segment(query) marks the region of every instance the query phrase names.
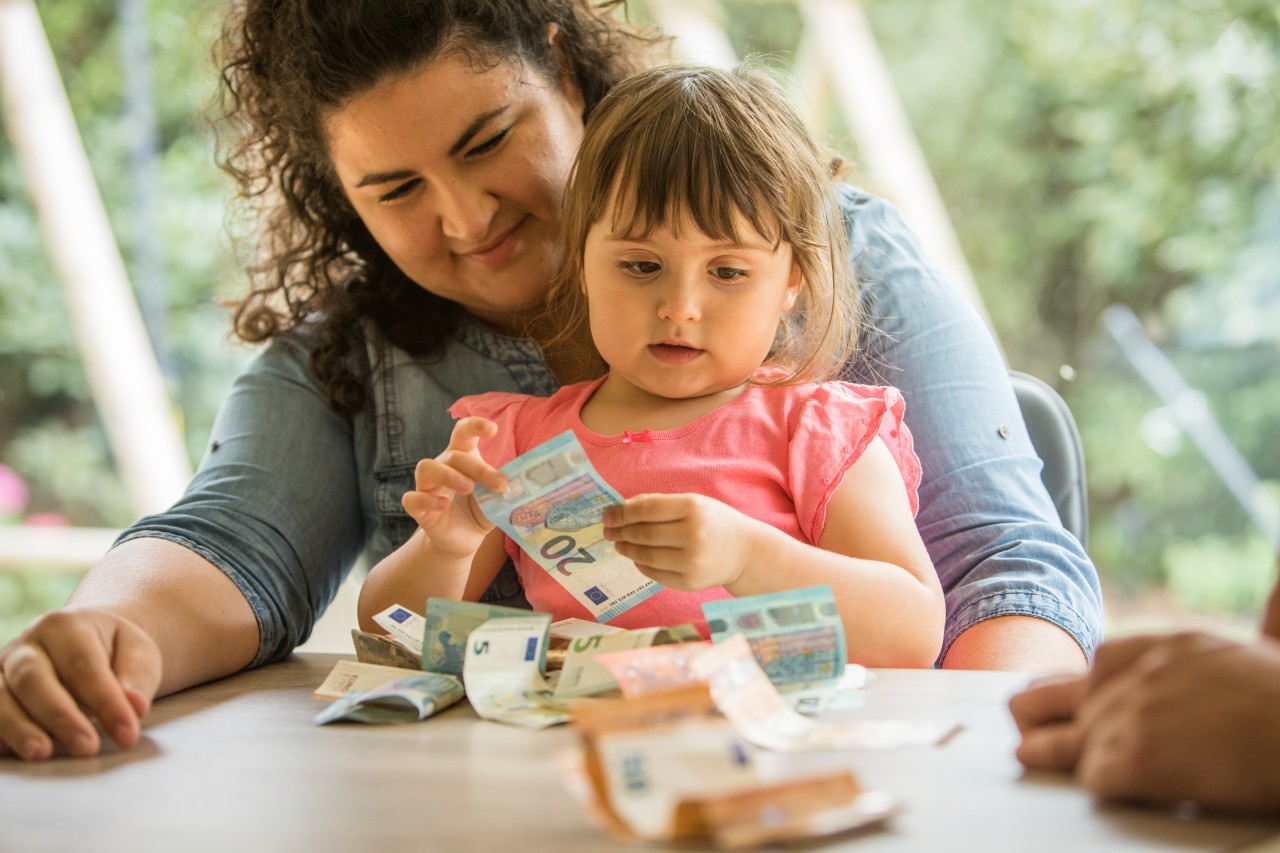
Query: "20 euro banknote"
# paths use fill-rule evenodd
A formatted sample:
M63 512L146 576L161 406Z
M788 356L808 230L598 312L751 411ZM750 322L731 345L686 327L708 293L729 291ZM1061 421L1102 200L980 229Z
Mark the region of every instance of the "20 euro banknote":
M501 468L510 485L502 495L478 485L474 494L482 511L559 583L601 623L613 619L660 591L662 587L639 572L633 562L621 556L603 535L602 515L607 507L621 504L624 500L594 469L581 445L570 430L516 458Z

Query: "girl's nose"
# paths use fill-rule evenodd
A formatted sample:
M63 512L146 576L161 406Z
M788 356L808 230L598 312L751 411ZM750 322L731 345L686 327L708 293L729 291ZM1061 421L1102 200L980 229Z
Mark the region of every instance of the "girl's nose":
M498 199L481 188L460 182L435 187L437 208L442 232L446 238L464 243L476 243L487 236L498 207Z
M668 282L662 292L657 312L661 318L676 323L688 323L697 322L701 316L701 306L697 284L678 276Z

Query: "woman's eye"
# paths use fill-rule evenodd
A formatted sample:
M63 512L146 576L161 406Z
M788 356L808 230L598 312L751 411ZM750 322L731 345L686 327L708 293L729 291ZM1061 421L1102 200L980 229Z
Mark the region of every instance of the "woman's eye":
M617 265L621 270L637 275L650 275L656 272L662 268L657 262L649 261L622 261Z
M748 276L748 272L744 269L728 267L715 267L710 270L712 276L718 280L726 282L739 280Z
M415 178L398 185L389 191L378 196L378 203L386 203L395 201L405 196L421 183L421 179Z
M497 147L507 136L512 128L508 127L502 130L489 139L473 148L468 152L468 156L474 156L486 153Z

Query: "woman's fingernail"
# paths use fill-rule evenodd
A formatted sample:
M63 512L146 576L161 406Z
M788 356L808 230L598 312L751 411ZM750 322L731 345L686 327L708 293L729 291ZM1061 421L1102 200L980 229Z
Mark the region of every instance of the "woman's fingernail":
M94 748L94 743L92 738L88 734L81 733L73 736L68 745L71 752L77 755L87 755L93 752Z

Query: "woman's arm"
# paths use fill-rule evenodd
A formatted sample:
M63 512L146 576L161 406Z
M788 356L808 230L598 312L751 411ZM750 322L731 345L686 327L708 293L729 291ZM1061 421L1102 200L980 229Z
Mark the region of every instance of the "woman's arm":
M74 755L94 755L102 745L93 719L123 748L134 744L140 733L140 722L155 697L241 670L252 660L258 646L258 626L246 599L222 572L187 548L159 539L136 539L114 549L91 570L63 608L39 618L0 652L0 755L9 750L28 759L50 758L56 739Z
M948 666L1048 671L1084 668L1102 633L1102 602L1097 573L1080 544L1063 527L1040 478L1041 464L1031 445L1003 361L990 332L959 290L925 259L917 240L891 204L845 187L846 213L855 270L866 286L872 329L864 337L864 348L842 378L857 382L898 386L906 401L906 417L923 469L917 525L946 594L947 618L942 664Z
M0 739L23 755L48 755L50 733L80 755L94 754L100 746L95 735L73 747L75 734L89 735L87 718L95 715L124 746L136 740L137 720L153 697L285 656L308 635L315 619L331 599L364 543L361 504L351 420L332 412L307 367L307 350L295 342L277 340L236 379L215 423L206 454L186 494L168 511L139 520L91 571L66 606L39 619L0 655ZM88 713L59 717L73 697ZM24 712L34 707L37 724Z

